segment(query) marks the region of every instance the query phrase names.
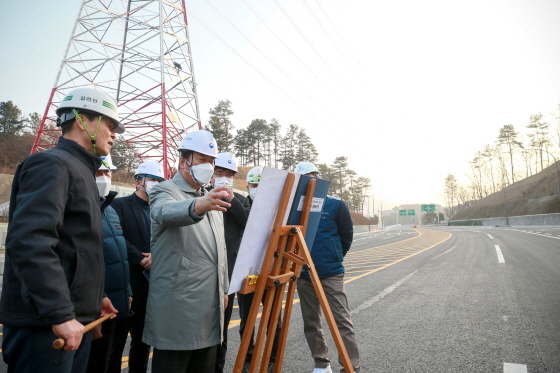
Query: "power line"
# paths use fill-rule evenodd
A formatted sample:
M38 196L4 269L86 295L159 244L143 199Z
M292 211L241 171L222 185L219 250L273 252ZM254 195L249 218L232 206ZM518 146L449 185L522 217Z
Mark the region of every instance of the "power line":
M301 1L307 9L313 18L333 45L336 48L340 55L343 55L342 51L338 48L338 46L331 37L328 31L327 30L320 21L311 8L307 3L306 0L301 0Z
M344 59L347 65L350 69L354 76L359 79L359 74L357 74L352 65L348 59L345 53L339 48L337 43L333 39L330 35L329 31L323 26L323 24L316 15L309 5L306 0L301 0L301 1L309 12L315 21L319 26L332 44L338 52L340 56ZM353 57L356 63L357 62L355 57Z
M323 7L321 5L319 0L315 0L316 4L327 20L329 22L343 44L352 56L359 65L359 61L353 53L352 51L344 41L344 39L334 23L325 11Z
M246 1L247 0L242 0L243 2L252 12L259 20L269 31L273 35L288 51L308 72L324 86L323 82L316 76L314 71L311 70L287 44L275 33L273 29L268 26L268 25L258 14Z
M210 1L206 1L226 22L232 27L252 46L268 61L277 69L288 79L297 87L302 90L305 88L302 87L290 76L279 66L269 57L256 45L240 30L215 6Z
M283 13L290 22L315 53L336 78L340 81L343 87L347 90L348 90L344 82L338 75L330 66L320 53L319 53L313 45L307 38L296 24L285 10L278 2L277 0L273 0Z
M252 64L212 30L203 22L191 11L189 14L191 16L196 20L232 52L240 58L244 62L256 72L265 80L268 82L282 94L288 98L298 107L309 115L316 120L318 119L311 113L302 106L289 95L286 93L278 86L263 73Z

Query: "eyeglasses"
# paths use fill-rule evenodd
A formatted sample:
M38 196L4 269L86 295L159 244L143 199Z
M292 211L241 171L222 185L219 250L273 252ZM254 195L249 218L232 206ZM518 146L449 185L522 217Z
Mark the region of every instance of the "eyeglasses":
M228 171L220 169L215 169L214 172L214 176L223 177L233 178L235 175L236 174L232 171Z

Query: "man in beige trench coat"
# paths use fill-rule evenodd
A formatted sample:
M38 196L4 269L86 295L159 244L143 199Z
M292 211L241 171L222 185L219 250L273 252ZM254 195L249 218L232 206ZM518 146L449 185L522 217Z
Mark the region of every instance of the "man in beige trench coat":
M149 194L152 224L151 241L152 263L143 343L154 346L152 373L194 372L199 373L213 373L217 346L222 342L224 309L227 305L228 278L226 249L222 213L230 204L220 199L227 196L226 187L218 187L203 195L203 186L210 181L218 151L214 138L210 132L201 130L187 133L178 148L181 154L179 171L172 179L154 186Z

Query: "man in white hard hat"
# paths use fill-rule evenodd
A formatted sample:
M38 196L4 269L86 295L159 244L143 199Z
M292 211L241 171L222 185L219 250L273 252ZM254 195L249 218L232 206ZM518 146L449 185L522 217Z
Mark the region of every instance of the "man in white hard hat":
M189 372L210 373L214 371L217 346L222 342L224 313L228 300L227 292L229 285L223 221L223 213L232 205L223 200L229 196L228 187L222 186L206 192L204 186L209 183L214 172L214 161L218 155L215 138L206 129L186 133L178 148L180 152L179 171L172 179L154 186L149 192L152 225L151 236L152 265L150 275L150 284L143 341L154 348L152 367L153 372L180 373Z
M105 266L105 272L104 291L114 308L113 312L117 312L116 318L108 320L93 330L93 339L90 352L87 373L97 373L120 372L122 363L122 352L127 340L128 331L127 324L132 297L127 256L127 248L126 241L123 235L119 218L111 204L118 192L111 191L112 170L116 169L112 162L111 155L102 158L105 162L101 165L96 174L96 182L99 192L102 215L103 241L103 251Z
M3 325L2 355L10 371L23 373L30 372L86 372L92 333L83 334L84 325L97 319L101 313L110 311L108 305L102 301L104 269L101 218L99 195L95 181L95 174L102 162L99 156L108 156L115 139L115 133L121 133L125 130L119 122L116 101L104 92L89 88L77 88L67 94L56 111L62 131L58 144L54 148L31 155L19 165L14 176L10 201L10 221L6 241L6 259L0 310L0 321ZM60 337L65 339L64 353L49 347L53 340Z
M128 364L130 373L146 373L148 364L150 351L150 346L141 341L144 328L149 285L147 276L151 268L152 258L150 248L151 226L149 196L150 190L156 185L165 180L165 174L162 165L157 161L148 161L141 164L136 170L134 174L136 192L129 196L115 199L112 204L120 219L123 233L128 245L128 260L130 267L130 279L133 295L132 308L133 314L129 319L129 324L131 339ZM119 351L122 355L123 350Z
M211 181L212 188L223 186L227 187L228 196L224 199L232 205L223 213L225 236L227 251L228 273L228 279L230 279L234 268L242 237L250 211L251 205L245 196L233 191L233 180L237 172L237 158L229 152L219 153L215 163L214 174ZM235 294L230 294L228 301L228 305L225 311L224 318L223 340L217 349L216 363L214 373L222 373L224 367L227 349L227 340L228 326L232 313Z
M353 236L353 227L350 212L345 202L338 198L331 196L327 196L323 208L322 215L313 244L310 250L312 259L349 357L356 373L360 371L359 351L344 286L344 273L343 258L351 247ZM322 329L320 305L308 273L304 269L297 283L298 292L304 324L304 333L315 362L313 373L332 373L328 349ZM312 162L301 162L296 166L295 173L318 178L319 170ZM340 371L345 372L344 368Z
M263 168L259 166L256 166L249 170L246 179L247 185L247 189L249 194L248 198L250 203L252 204L256 196L260 179L262 174Z

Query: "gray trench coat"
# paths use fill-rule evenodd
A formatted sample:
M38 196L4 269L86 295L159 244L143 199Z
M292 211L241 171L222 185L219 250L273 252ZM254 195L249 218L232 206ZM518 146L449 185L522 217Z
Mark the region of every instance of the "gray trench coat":
M150 204L152 224L151 242L152 262L147 310L143 340L147 344L163 350L194 350L220 344L223 336L224 295L228 290L227 256L224 235L222 212L210 211L200 220L194 220L189 213L189 208L198 195L193 187L187 183L181 174L177 173L172 180L165 181L154 187L150 192Z

